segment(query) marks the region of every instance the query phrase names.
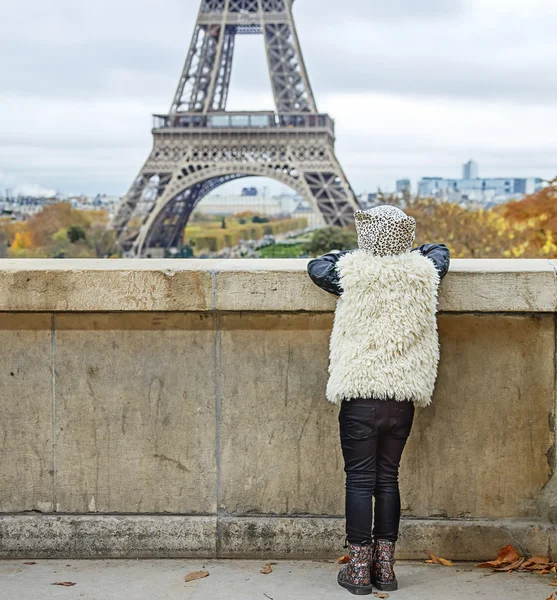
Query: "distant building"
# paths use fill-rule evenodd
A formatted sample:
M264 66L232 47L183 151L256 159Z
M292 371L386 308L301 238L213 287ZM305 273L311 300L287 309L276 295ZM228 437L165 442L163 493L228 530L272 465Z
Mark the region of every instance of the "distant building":
M203 198L197 207L195 211L205 214L223 216L227 216L245 212L252 212L267 216L290 216L295 210L300 200L295 194L284 194L272 196L262 193L256 188L244 188L241 195L210 195Z
M477 163L471 159L463 165L463 173L462 180L470 180L477 179L479 175L479 167Z
M56 198L46 198L41 196L35 197L36 196L21 195L15 196L6 194L6 197L0 199L0 215L15 220L25 220L34 215L39 213L47 206L56 202Z
M304 201L300 201L292 215L293 218L297 218L301 217L307 219L308 227L312 228L316 228L323 227L325 223L322 216L319 212L316 212L310 204Z
M411 181L408 179L401 179L396 181L396 192L402 194L409 194L411 191Z
M461 179L448 179L440 177L424 177L418 183L418 197L433 197L456 202L474 202L489 205L500 204L515 199L519 199L526 195L534 193L543 187L543 180L539 178L505 178L501 177L491 178L478 178L479 169L477 163L471 160L463 166L463 174L468 176Z
M361 208L365 210L372 208L380 204L379 199L379 193L363 193L358 196L358 200Z
M56 195L47 197L43 196L31 196L25 195L11 196L7 194L5 198L0 197L0 214L10 217L15 220L24 220L41 212L46 207L53 204L61 202L69 202L73 208L86 211L105 210L111 217L120 202L120 197L114 196L98 195L94 198L86 196L70 196L66 197L58 193Z

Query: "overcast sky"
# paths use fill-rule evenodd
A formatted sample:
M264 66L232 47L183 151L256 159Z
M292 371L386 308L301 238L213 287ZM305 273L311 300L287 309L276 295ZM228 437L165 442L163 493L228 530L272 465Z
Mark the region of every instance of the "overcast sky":
M460 176L461 164L472 157L479 162L482 176L538 176L549 178L557 174L557 1L547 0L295 0L294 9L301 42L319 110L329 112L337 122L337 153L356 192L373 191L379 186L392 190L396 179L409 176L414 182L422 176ZM69 193L124 193L142 165L151 147L151 113L168 111L189 44L200 0L99 0L95 2L20 0L0 4L0 188L51 189ZM248 110L273 108L261 37L243 37L238 42L228 109Z

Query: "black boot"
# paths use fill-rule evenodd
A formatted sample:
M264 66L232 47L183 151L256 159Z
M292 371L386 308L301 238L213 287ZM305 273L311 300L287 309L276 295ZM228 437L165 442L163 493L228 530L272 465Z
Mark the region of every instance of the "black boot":
M398 588L398 583L394 571L394 566L395 542L384 540L375 540L373 548L373 553L371 567L371 575L373 583L378 590L383 591L396 591Z
M371 576L371 572L370 568L371 562L371 546L356 545L348 544L350 561L340 569L337 580L339 584L353 594L358 595L368 595L372 593Z

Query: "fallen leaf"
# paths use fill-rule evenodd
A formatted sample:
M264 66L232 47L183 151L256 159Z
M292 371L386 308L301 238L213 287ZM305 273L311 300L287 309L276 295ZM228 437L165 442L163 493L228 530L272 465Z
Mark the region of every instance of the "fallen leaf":
M521 557L520 555L513 546L509 544L503 548L500 549L496 559L476 565L476 567L481 568L496 568L505 565L511 564L517 561Z
M556 587L557 587L557 581L553 581L555 582L551 582L550 585Z
M37 563L35 562L30 561L26 562L23 562L24 565L34 565Z
M551 596L546 599L547 600L555 600L555 595L554 593L550 595Z
M547 569L542 569L544 570L538 570L534 572L541 575L549 574L551 572Z
M390 597L388 593L380 592L376 592L375 591L374 596L381 599L387 599Z
M437 564L445 566L454 566L454 564L449 560L442 558L438 557L430 552L429 554L432 562L435 564Z
M209 576L209 572L207 571L195 571L185 576L185 582L189 582L201 579Z
M55 585L59 586L70 587L76 585L76 583L72 582L56 582L51 584L51 585Z
M514 562L507 565L502 566L498 567L494 567L495 572L496 571L505 572L511 572L514 570L521 568L521 566L524 562L525 561L524 557L520 557L519 559Z
M535 556L530 558L525 561L522 567L524 569L531 569L542 568L548 567L549 568L551 564L547 556Z
M342 556L337 559L338 564L346 564L349 562L350 558L349 556L345 555L346 556Z
M260 571L261 574L265 574L265 575L269 574L273 572L272 570L271 563L267 563L264 568Z
M425 559L425 563L430 564L435 564L435 561L430 559L426 560Z

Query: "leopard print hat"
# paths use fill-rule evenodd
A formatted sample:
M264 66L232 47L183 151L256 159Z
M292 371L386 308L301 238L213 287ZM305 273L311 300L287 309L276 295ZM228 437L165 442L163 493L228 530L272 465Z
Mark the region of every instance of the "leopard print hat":
M384 205L365 211L359 210L355 212L355 219L359 248L377 256L391 256L405 253L410 250L415 238L416 226L415 219L407 215L401 210L393 206Z

